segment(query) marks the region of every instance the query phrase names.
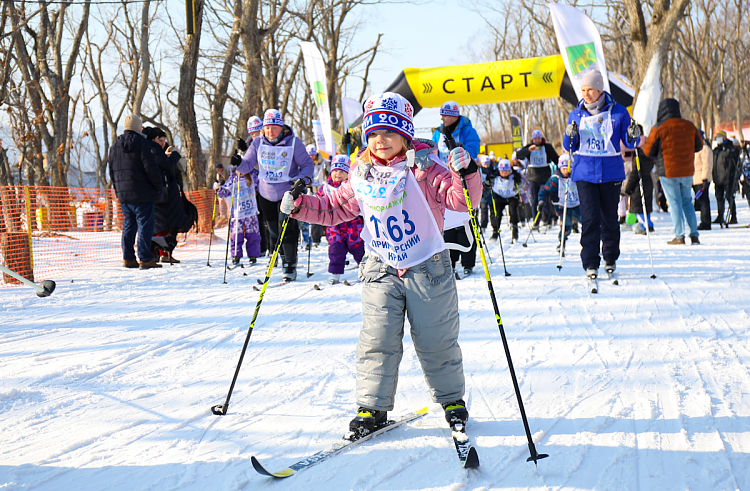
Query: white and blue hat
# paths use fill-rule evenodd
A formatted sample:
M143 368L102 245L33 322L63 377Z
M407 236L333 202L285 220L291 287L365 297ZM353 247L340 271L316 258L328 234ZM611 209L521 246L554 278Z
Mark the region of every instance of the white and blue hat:
M349 156L345 154L338 154L333 157L331 164L331 171L336 170L341 170L349 174L350 168L351 160Z
M395 132L410 141L414 138L413 116L414 112L413 107L404 97L399 94L390 92L380 94L371 96L364 104L363 126L362 140L363 144L367 144L368 137L371 132L379 130L387 130Z
M540 129L536 129L532 131L531 138L543 138L543 135L541 130Z
M263 126L263 122L258 116L253 116L248 119L247 126L248 133L256 132L261 131Z
M498 163L498 171L511 171L512 169L510 161L507 159L501 159Z
M317 155L317 150L315 145L313 144L309 144L306 148L308 155L313 156Z
M452 101L447 101L441 106L440 111L440 116L447 116L460 117L460 113L459 106L456 102Z
M564 153L559 157L558 162L558 168L563 168L564 166L567 170L569 163L570 159L570 155L566 153Z
M263 126L284 126L284 123L282 115L280 111L276 109L268 109L264 115L263 122Z

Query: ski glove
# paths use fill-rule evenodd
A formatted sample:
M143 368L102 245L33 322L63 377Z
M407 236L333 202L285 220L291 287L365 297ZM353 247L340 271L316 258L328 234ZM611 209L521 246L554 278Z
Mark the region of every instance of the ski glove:
M230 165L237 167L242 163L242 158L239 154L235 153L231 158L230 161Z
M450 151L449 157L449 163L452 169L457 172L468 168L472 160L469 154L462 147L458 147Z
M537 210L540 214L543 210L544 206L545 203L543 201L539 201L537 205Z
M351 133L347 131L343 136L341 142L342 146L346 148L351 144Z
M213 185L213 187L214 191L218 191L221 187L221 184L219 182L215 182Z
M237 146L240 151L244 153L245 152L249 149L248 148L247 144L244 139L238 138L237 141Z
M294 203L295 199L290 191L286 191L282 198L280 207L280 211L286 215L290 215L296 208Z
M631 124L627 130L628 139L631 141L635 141L642 135L642 131L640 125L636 124L634 119Z
M575 121L567 125L565 132L568 137L572 140L576 138L578 135L578 127Z

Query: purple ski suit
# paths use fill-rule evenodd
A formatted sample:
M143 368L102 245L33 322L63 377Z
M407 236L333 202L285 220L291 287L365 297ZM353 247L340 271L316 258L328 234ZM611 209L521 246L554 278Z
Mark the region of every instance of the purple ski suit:
M230 212L231 252L231 257L243 257L243 245L244 243L248 257L259 257L261 236L259 227L257 203L254 202L257 189L257 172L250 173L253 182L249 185L243 176L240 180L240 190L238 196L237 189L237 174L233 173L216 193L219 198L228 198L234 194L234 204ZM238 218L239 222L235 225L235 211L239 208Z
M347 253L351 253L357 263L360 263L364 254L364 242L360 237L363 227L363 220L360 215L353 220L341 223L339 225L326 227L326 237L328 244L329 266L328 271L332 274L343 274L344 272ZM330 191L339 187L342 183L335 183L330 176L325 184L319 188L317 196L326 196L326 190Z

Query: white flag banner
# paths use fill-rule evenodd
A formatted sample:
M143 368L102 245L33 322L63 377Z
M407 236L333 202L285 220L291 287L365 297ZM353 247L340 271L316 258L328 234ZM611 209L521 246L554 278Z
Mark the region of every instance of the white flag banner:
M641 85L638 96L633 109L633 119L642 125L644 130L644 135L648 136L652 127L656 124L657 113L662 94L662 87L660 79L661 71L661 64L659 54L655 54L650 62L644 79Z
M326 143L325 139L324 132L321 122L318 120L314 120L312 121L315 144L317 150L322 152L329 153L325 147Z
M575 7L566 4L550 3L549 5L560 52L563 58L566 70L576 94L580 99L580 82L582 77L591 70L598 70L602 75L605 91L610 92L609 83L604 55L600 36L592 20L584 13Z
M350 129L350 125L354 123L363 112L362 104L358 101L352 98L342 97L341 103L342 111L342 117L344 124L344 130L347 131Z
M317 144L317 136L316 139L317 148L331 155L335 154L335 145L332 132L330 109L328 98L325 65L321 54L317 47L311 42L302 42L300 43L307 74L317 108L319 122L323 136L324 141L324 145Z

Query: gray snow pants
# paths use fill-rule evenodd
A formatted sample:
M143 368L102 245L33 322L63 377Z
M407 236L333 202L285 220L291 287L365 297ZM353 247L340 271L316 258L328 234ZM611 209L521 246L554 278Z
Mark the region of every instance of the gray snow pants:
M416 266L409 268L400 279L395 270L373 255L366 256L359 266L359 278L363 283L362 294L363 324L356 350L356 368L357 372L356 397L359 406L377 410L392 411L397 386L399 365L403 354L404 314L408 318L411 328L410 334L434 402L441 403L453 402L463 397L465 388L461 349L458 344L459 322L457 293L448 250L444 250Z

